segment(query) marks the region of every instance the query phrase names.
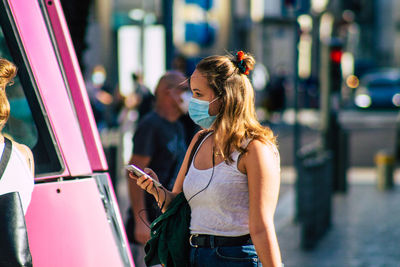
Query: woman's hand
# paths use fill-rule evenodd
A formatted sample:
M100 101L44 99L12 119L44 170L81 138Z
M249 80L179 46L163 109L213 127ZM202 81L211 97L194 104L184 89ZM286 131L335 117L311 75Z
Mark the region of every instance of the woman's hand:
M155 186L153 181L151 180L153 179L157 181L159 181L159 180L155 172L149 168L145 168L144 171L145 173L149 175L152 179L149 178L144 175L138 178L134 175L131 173L129 174L131 178L137 179L136 184L141 188L154 196L157 196L159 191Z

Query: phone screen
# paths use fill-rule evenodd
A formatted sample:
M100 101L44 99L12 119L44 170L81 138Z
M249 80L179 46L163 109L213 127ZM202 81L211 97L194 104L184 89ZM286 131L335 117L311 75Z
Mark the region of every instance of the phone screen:
M135 175L135 176L140 177L144 175L145 176L149 178L153 181L154 185L156 185L158 187L162 187L161 183L154 179L150 176L147 174L142 170L136 166L134 165L129 165L125 166L126 169L127 170Z
M126 169L134 174L135 176L140 177L144 175L149 176L146 173L138 168L132 165L128 165L127 167L126 165Z

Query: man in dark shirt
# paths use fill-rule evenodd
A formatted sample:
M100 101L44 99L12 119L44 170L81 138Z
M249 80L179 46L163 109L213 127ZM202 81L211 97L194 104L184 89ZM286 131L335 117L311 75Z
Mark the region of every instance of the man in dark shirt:
M186 152L185 136L183 126L178 120L182 114L186 112L181 95L188 91L188 85L186 77L182 73L175 71L169 71L160 80L155 91L156 100L154 110L142 118L138 126L133 139L133 154L129 163L135 165L142 169L149 167L157 174L160 181L168 190L172 189L177 174ZM127 234L131 242L140 245L135 250L141 250L140 246L146 243L150 236L150 230L148 226L159 214L159 210L152 196L147 194L136 185L136 181L128 178L129 191L130 195L132 215L128 221ZM138 254L140 258L144 255L137 251L133 251L134 257ZM141 261L135 258L135 264L137 265L136 261Z

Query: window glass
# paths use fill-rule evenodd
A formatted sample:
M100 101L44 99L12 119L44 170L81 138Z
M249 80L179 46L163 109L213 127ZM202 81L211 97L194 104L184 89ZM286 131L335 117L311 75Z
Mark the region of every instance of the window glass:
M10 117L3 130L2 133L19 143L25 144L32 150L35 162L35 177L42 177L61 172L63 168L60 154L55 146L54 137L41 109L39 101L36 96L36 85L32 83L30 66L26 66L24 52L20 50L18 44L20 39L13 30L16 27L11 27L13 22L8 20L4 13L0 11L0 56L9 60L18 66L18 71L13 84L6 87L6 92L10 105Z
M6 86L6 92L10 105L10 116L8 121L6 125L3 130L3 134L7 135L16 141L25 144L31 148L32 148L37 144L38 138L38 132L32 116L32 112L31 111L23 90L18 74L14 79L14 83L10 86ZM13 62L2 31L0 31L0 57L5 58Z

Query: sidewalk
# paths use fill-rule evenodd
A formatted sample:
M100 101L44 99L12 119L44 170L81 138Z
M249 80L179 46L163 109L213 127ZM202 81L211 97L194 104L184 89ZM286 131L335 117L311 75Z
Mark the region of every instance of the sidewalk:
M282 189L275 217L275 223L283 260L285 267L290 266L310 267L319 266L343 266L347 267L360 266L400 266L400 251L399 247L400 233L400 196L399 171L395 173L396 186L393 190L381 192L376 189L375 182L375 172L374 168L350 169L349 174L349 185L347 194L335 194L333 198L333 213L332 227L320 241L315 249L311 251L303 251L300 247L300 227L293 222L295 191L293 185L293 170L285 167L282 171Z

